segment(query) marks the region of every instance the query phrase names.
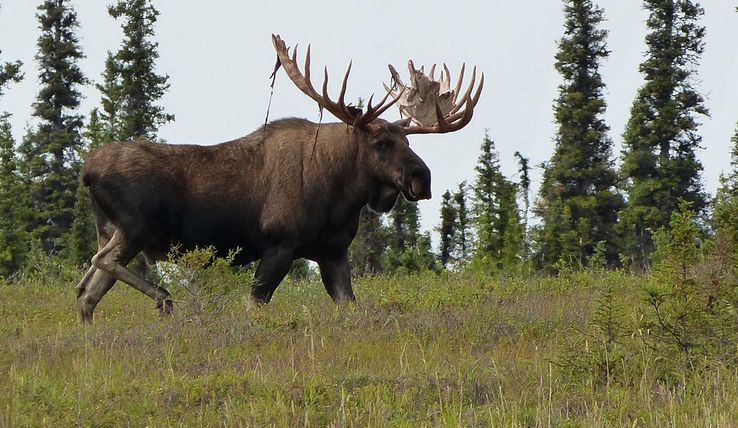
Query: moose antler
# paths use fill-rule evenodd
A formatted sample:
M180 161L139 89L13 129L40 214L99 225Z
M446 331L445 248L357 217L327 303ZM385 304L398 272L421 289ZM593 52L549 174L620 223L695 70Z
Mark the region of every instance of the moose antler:
M435 80L435 65L433 65L429 74L425 76L423 67L419 70L415 69L413 62L409 60L410 85L407 90L394 67L389 65L390 72L395 80L403 89L396 94L394 88L385 86L386 91L399 99L397 103L402 115L407 116L413 124L409 124L404 127L406 135L413 134L442 133L452 132L460 129L467 125L473 116L473 110L479 100L484 82L484 74L481 75L479 85L473 95L472 94L476 80L476 66L473 70L471 82L463 96L459 96L464 77L465 65L462 66L455 89L451 90L450 85L450 72L444 63L439 82Z
M369 98L366 112L351 105L346 105L344 99L352 63L350 62L343 79L341 90L337 102L332 101L328 94L328 73L325 67L322 95L314 89L310 79L310 46L308 46L304 66L304 76L297 64L297 46L293 47L292 57L289 56L289 49L279 35L272 35L273 44L278 56L279 63L296 86L304 93L317 102L321 109L325 108L337 118L350 125L368 128L375 131L376 126L371 125L373 121L399 100L403 93L403 89L391 100L387 102L391 94L387 93L377 106L372 106L373 95Z

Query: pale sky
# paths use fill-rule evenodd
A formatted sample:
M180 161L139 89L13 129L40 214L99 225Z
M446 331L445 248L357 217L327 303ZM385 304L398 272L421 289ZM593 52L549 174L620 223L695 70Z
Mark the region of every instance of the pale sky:
M433 200L420 202L424 230L436 227L441 194L464 180L471 182L485 128L496 142L504 171L510 177L518 169L512 154L518 149L536 165L548 160L553 150L554 129L552 107L560 79L553 66L557 43L563 34L563 3L557 0L357 1L262 1L210 0L206 2L154 1L161 14L155 31L160 53L158 70L170 75L171 88L161 103L177 120L161 128L159 135L170 143L213 144L246 135L263 124L269 98L269 77L276 59L269 35L280 34L290 46L312 44L313 69L329 68L334 98L339 89L336 85L350 60L354 61L346 100L382 93L382 82L390 82L386 64L391 63L404 75L406 61L412 57L417 65L447 62L454 78L462 62L477 66L486 76L485 89L470 125L454 134L410 136L411 145L432 170ZM702 119L703 150L698 154L704 165L703 181L707 190L714 194L720 173L729 167L730 140L738 120L738 55L734 44L738 37L738 14L734 0L702 0L706 12L702 22L707 28L706 47L699 70L698 88L704 96L712 117ZM598 0L605 11L610 57L602 66L608 109L605 117L619 162L623 130L635 95L643 80L637 69L643 58L646 14L640 0ZM3 61L22 59L27 79L7 90L0 104L0 111L10 111L16 140L22 139L37 91L36 40L39 35L35 15L40 0L0 0L0 47ZM89 78L99 82L107 50L116 51L121 39L120 24L107 15L106 5L113 0L73 0L81 26L78 32L86 58L80 65ZM276 85L270 119L292 116L318 121L318 108L280 72ZM100 95L92 86L83 89L85 98L80 112L85 115L99 103ZM538 188L541 170L533 171L534 193ZM399 117L396 108L383 115L391 120Z

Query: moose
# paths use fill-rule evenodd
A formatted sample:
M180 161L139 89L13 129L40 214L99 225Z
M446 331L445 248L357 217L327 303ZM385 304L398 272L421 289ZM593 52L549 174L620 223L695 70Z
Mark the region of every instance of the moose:
M465 93L460 95L464 71L462 67L455 89L451 89L448 69L444 66L440 81L409 64L412 84L404 85L393 67L389 65L394 81L382 100L374 107L370 97L366 111L347 104L344 100L351 64L346 72L336 103L328 95L328 73L326 68L321 94L313 87L310 77L310 50L308 46L303 72L297 64L297 48L290 50L279 36L271 35L278 59L275 74L281 66L295 86L338 119L341 123L317 124L304 119L290 118L273 121L245 137L213 146L174 145L141 141L109 143L90 154L83 166L83 181L91 196L99 249L76 289L78 318L83 323L91 322L96 305L118 280L123 282L152 298L161 314L168 314L174 309L170 293L130 270L126 265L141 252L149 263L164 259L174 244L185 250L212 245L220 254L239 248L234 264L247 264L260 258L250 293L252 303L267 304L297 257L317 262L325 289L335 302L354 301L347 250L357 231L360 212L365 205L378 212L388 212L401 192L409 202L431 198L431 170L410 148L407 135L454 132L469 124L484 83L483 73L475 91L476 69ZM405 118L394 123L378 117L396 103Z

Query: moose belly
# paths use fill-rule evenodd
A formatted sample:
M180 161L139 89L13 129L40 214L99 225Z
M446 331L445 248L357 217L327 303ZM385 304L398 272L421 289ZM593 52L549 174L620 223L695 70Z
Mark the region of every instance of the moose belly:
M230 251L239 250L236 260L239 264L248 263L261 257L263 250L263 244L257 229L250 223L244 221L243 215L231 214L215 208L196 210L191 209L181 217L179 223L170 239L171 245L178 246L184 251L211 246L215 248L219 256L225 256Z

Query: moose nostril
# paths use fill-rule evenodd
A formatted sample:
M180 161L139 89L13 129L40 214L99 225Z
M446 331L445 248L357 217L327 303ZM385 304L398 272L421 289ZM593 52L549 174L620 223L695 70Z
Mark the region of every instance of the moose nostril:
M421 175L417 175L412 177L410 181L410 187L412 194L416 197L420 199L430 199L431 195L430 181L425 173Z

